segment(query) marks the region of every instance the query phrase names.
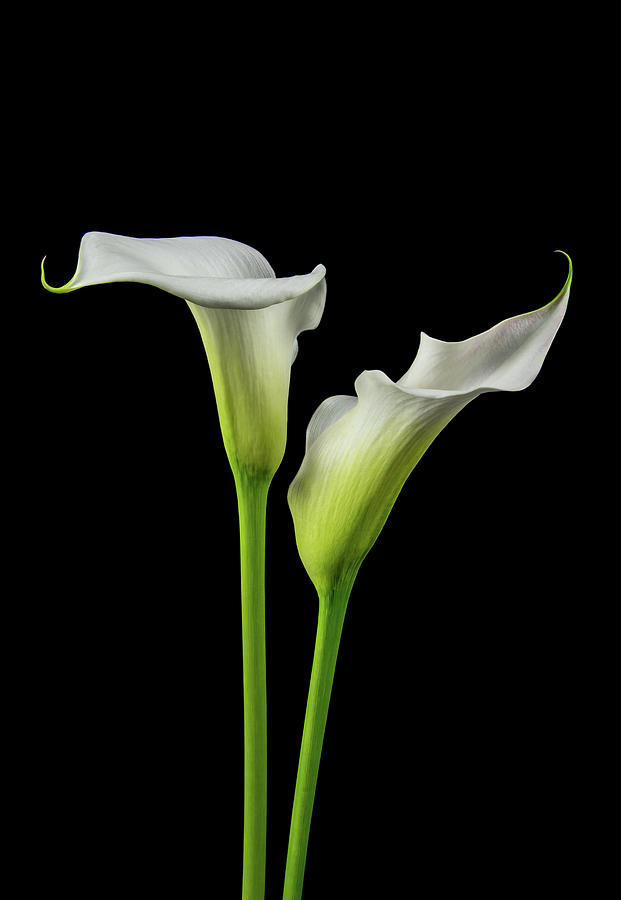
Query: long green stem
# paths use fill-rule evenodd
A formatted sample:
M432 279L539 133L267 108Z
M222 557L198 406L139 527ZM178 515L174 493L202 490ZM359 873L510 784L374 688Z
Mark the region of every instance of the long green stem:
M298 768L291 822L284 887L283 900L301 900L308 843L317 779L334 675L347 602L351 587L326 597L320 597L316 640Z
M267 721L265 627L265 539L268 480L237 475L236 480L239 516L240 538L242 628L244 717L244 830L242 900L263 900L265 893L267 793Z

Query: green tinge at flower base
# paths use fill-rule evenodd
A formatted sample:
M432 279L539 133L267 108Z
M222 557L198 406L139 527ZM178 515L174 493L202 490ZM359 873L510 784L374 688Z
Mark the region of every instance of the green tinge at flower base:
M437 435L459 411L482 393L496 391L519 391L529 386L538 373L566 311L572 277L570 257L567 281L557 297L541 309L508 319L485 332L462 342L442 342L422 334L419 351L410 369L395 383L381 371L364 371L355 382L356 397L340 395L326 399L312 417L307 430L306 453L288 495L300 557L319 594L319 615L317 636L292 817L284 900L298 900L301 896L307 843L320 754L340 636L350 592L361 564L377 538L406 479Z
M137 238L91 231L82 237L75 276L65 285L56 289L47 284L42 263L41 274L43 287L54 293L68 293L87 286L115 282L139 282L157 287L187 301L200 330L210 367L224 443L235 479L239 508L244 705L244 832L242 900L263 900L265 887L267 784L267 728L264 588L266 503L269 484L283 457L286 441L288 396L291 365L296 356L298 333L318 326L326 299L325 268L319 265L307 275L276 278L272 267L257 250L236 241L218 237Z

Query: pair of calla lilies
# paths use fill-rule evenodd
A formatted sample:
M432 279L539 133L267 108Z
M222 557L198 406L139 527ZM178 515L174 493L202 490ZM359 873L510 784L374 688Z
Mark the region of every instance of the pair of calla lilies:
M355 382L356 396L334 395L319 405L308 426L304 460L288 491L299 555L319 595L318 627L293 807L283 900L300 900L310 825L321 750L338 648L349 595L361 563L375 541L407 477L436 436L455 415L482 392L524 390L536 377L566 310L572 274L569 257L569 274L560 294L543 308L505 320L487 331L460 342L442 342L422 334L418 352L409 370L395 383L381 371L364 371ZM297 352L297 335L320 324L326 297L325 267L319 265L308 275L278 278L265 258L255 248L219 237L135 238L91 231L82 238L76 274L64 287L52 288L46 283L42 264L42 283L47 290L64 293L95 284L132 281L150 284L186 300L200 329L210 366L224 443L237 486L240 526L244 711L244 838L242 900L264 898L267 795L267 761L264 586L266 505L269 485L285 452L290 369Z

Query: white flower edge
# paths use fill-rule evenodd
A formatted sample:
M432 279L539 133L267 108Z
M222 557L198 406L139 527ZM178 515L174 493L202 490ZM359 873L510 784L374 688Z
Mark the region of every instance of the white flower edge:
M419 349L413 363L404 375L395 382L379 370L364 370L355 381L356 396L336 395L323 401L312 416L307 428L306 449L328 428L356 407L362 394L373 385L393 388L406 396L439 400L461 397L467 402L483 392L523 390L535 380L566 311L573 274L572 259L563 251L557 251L568 257L569 269L564 286L555 298L541 308L506 319L487 330L463 341L447 342L433 338L421 331Z
M207 308L261 309L293 299L306 293L322 281L326 272L324 265L318 265L308 274L277 278L267 260L255 249L238 241L212 236L195 236L164 238L136 238L102 232L87 232L81 240L75 275L62 287L52 287L46 282L44 266L45 256L41 264L41 280L44 287L52 293L67 293L87 286L117 282L137 282L151 285L188 301Z

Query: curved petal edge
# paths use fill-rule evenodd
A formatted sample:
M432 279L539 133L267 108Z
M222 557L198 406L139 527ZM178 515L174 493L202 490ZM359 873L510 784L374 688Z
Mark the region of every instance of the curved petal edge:
M50 286L45 278L44 258L41 264L41 281L44 288L53 293L67 293L86 286L116 282L140 282L159 288L188 301L210 308L260 309L296 298L310 290L325 277L325 267L319 264L308 274L277 278L267 260L253 248L231 239L207 236L167 238L134 238L100 232L89 232L82 237L75 275L64 285L59 287Z

